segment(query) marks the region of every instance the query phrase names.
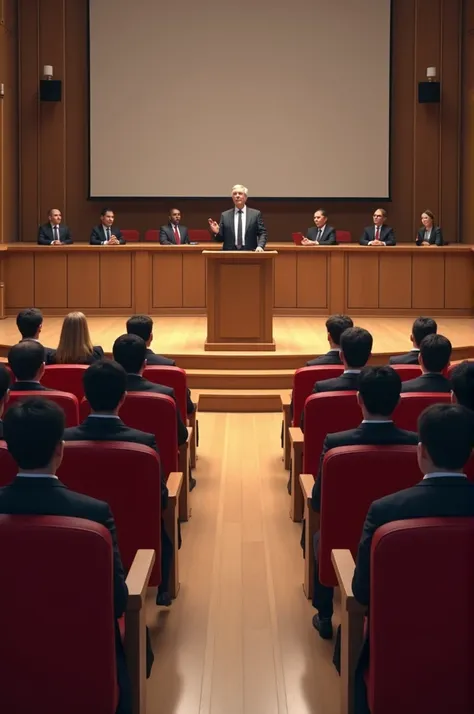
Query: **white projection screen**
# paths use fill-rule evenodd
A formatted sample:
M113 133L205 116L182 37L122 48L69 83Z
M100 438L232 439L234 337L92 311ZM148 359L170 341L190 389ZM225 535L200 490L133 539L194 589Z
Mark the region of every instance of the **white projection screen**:
M89 0L90 81L90 197L227 197L233 184L243 183L252 197L291 198L389 198L390 68L391 0L238 0Z

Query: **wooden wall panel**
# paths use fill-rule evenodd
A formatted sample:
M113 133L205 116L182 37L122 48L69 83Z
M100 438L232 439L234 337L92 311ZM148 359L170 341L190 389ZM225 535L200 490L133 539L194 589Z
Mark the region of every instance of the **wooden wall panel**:
M379 252L369 253L370 248L367 248L367 253L347 254L347 304L349 309L358 309L377 308L379 297Z
M100 274L100 306L103 308L132 308L133 304L132 295L132 254L128 252L118 253L107 247L99 256L100 260L99 268Z
M182 265L183 259L181 253L174 253L170 251L161 253L153 256L152 283L152 304L153 308L179 308L183 306L183 269Z
M474 243L474 203L473 199L474 193L474 0L463 0L462 37L462 151L460 155L461 165L461 214L460 218L461 228L461 241L467 243Z
M274 306L280 308L294 308L297 304L297 267L297 253L279 253L274 262Z
M423 253L413 255L413 282L412 307L423 310L427 310L440 309L444 308L445 270L444 262L445 258L443 253L436 254L431 252L427 254L427 248Z
M206 303L206 272L205 257L200 253L184 253L182 260L182 293L183 307L189 307L196 308L205 307Z
M34 263L34 305L41 305L45 308L65 308L68 306L67 293L67 256L64 252L54 253L49 251L42 253L36 253Z
M329 253L317 253L317 247L313 249L308 248L308 254L298 254L297 261L297 308L326 308L328 304L328 265Z
M445 308L460 309L471 308L474 303L474 276L473 261L465 260L465 256L452 254L446 254L445 259Z
M69 253L68 258L67 287L68 291L67 305L71 309L100 308L100 272L99 268L100 254L96 253L84 253Z
M5 96L0 101L0 242L16 241L18 237L18 173L19 169L18 150L18 65L17 61L18 47L17 40L18 36L17 5L16 0L3 0L0 4L0 63L0 82L4 84L5 90Z
M412 258L410 254L395 255L390 253L386 254L381 253L379 259L379 308L411 308L412 274Z
M27 254L20 253L9 256L5 263L4 275L5 279L5 302L8 307L16 309L30 307L35 305L34 298L34 257L33 253Z

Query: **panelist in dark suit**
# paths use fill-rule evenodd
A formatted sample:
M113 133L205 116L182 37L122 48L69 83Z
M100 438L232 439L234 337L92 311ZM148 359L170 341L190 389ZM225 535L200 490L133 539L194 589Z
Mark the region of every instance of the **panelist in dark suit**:
M41 245L57 245L72 244L73 242L72 236L68 227L61 225L62 215L59 209L53 209L48 210L48 222L39 227L37 243Z
M451 342L444 336L436 334L430 334L423 339L420 344L419 361L422 371L422 375L414 379L406 381L402 385L402 393L425 392L430 392L447 393L451 392L451 386L450 381L441 373L446 369L449 364L452 348Z
M473 411L474 411L474 362L465 360L453 369L450 376L450 380L453 392L453 401Z
M336 314L331 316L327 319L325 324L327 331L327 338L331 349L325 354L317 357L307 362L305 366L330 365L341 365L342 361L340 355L340 339L343 332L347 329L353 327L353 321L349 316Z
M315 512L321 513L322 464L325 454L330 450L337 447L359 445L416 445L418 441L418 434L400 429L393 422L392 415L400 399L401 383L400 377L390 366L364 367L359 375L359 389L357 400L362 412L363 420L357 428L327 435L323 444L318 473L312 492L312 507ZM319 532L315 536L314 551L315 561L313 606L319 611L313 618L313 625L324 640L332 638L333 588L322 585L319 580L319 567L318 558ZM357 472L352 475L357 479Z
M11 386L10 390L14 392L21 391L52 391L40 383L40 381L44 373L45 363L45 352L44 348L38 341L31 339L25 339L15 345L9 350L8 357L8 362L16 380Z
M219 225L214 219L208 218L209 225L216 241L223 243L223 250L244 250L260 252L264 250L267 240L267 235L261 212L246 206L248 195L248 189L241 185L235 185L232 190L232 199L235 207L222 213Z
M434 213L430 210L425 210L421 215L421 219L423 227L418 230L416 241L416 246L430 246L434 245L443 247L444 243L443 235L440 227L435 225L434 220Z
M373 218L373 225L365 228L362 236L359 241L361 245L373 246L392 246L396 245L396 241L394 232L392 228L385 225L385 222L387 218L387 213L384 208L379 208L374 211Z
M412 342L413 348L407 353L390 357L389 364L404 364L415 365L419 364L419 347L422 340L428 335L437 333L437 324L434 319L427 317L417 317L412 326L412 331L410 337L410 341Z
M345 330L342 334L340 340L340 350L342 362L345 368L343 374L335 378L320 381L315 383L313 389L313 393L317 393L335 391L358 390L359 375L362 368L366 365L371 353L373 342L372 335L365 328L353 327Z
M90 245L122 245L126 243L119 228L114 223L115 216L113 210L104 208L100 216L100 223L92 229L90 240Z
M328 225L328 219L326 211L319 208L314 214L313 218L315 226L308 229L306 237L301 241L301 245L309 246L322 245L337 245L336 232L334 228Z
M16 321L17 327L23 339L32 339L40 342L39 338L43 325L43 316L40 310L36 308L28 308L20 311L17 315ZM44 346L45 354L45 364L53 364L55 359L55 350Z
M163 245L170 245L189 244L190 242L187 228L181 225L181 214L180 210L176 208L172 208L169 214L169 221L167 225L161 225L159 233L159 242Z

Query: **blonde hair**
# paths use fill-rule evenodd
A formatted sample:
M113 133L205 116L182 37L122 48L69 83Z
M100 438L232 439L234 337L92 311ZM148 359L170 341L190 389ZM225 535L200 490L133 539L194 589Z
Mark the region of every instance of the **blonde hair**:
M231 194L232 193L235 191L243 192L246 195L244 196L248 196L248 189L244 186L240 184L238 184L233 186Z
M64 364L76 364L87 363L88 359L93 354L93 347L86 318L82 312L72 312L65 317L63 323L58 347L56 351L56 362Z

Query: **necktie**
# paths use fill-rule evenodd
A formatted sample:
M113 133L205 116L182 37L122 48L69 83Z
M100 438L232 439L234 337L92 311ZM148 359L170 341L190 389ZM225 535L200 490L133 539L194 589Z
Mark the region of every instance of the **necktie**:
M380 227L377 226L376 229L375 236L375 240L380 240Z
M322 231L322 229L318 229L317 236L316 240L319 242L321 237Z
M59 230L59 226L57 225L55 225L55 235L54 240L60 241Z
M238 216L237 237L237 248L242 248L243 244L242 223L242 211L240 208L238 211Z
M180 244L180 237L179 233L178 228L175 224L173 227L173 229L175 237L176 244Z
M107 237L107 241L109 241L111 237L111 232L110 227L107 227L106 231Z

